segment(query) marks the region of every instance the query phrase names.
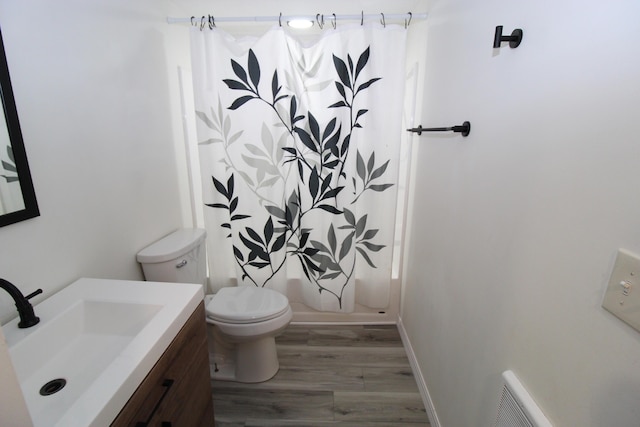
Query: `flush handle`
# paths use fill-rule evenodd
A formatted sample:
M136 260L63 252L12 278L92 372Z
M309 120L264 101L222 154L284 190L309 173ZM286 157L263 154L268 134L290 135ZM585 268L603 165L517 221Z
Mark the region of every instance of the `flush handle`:
M181 268L182 268L187 265L188 261L183 259L181 262L176 265L176 268L180 269Z

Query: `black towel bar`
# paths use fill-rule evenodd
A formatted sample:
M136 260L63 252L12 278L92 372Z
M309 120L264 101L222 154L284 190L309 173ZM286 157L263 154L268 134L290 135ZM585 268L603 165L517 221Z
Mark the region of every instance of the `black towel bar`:
M456 126L448 127L424 128L420 125L416 128L407 129L407 131L416 133L420 135L424 132L438 132L451 131L461 133L465 137L469 135L471 126L470 122L466 121L461 125Z

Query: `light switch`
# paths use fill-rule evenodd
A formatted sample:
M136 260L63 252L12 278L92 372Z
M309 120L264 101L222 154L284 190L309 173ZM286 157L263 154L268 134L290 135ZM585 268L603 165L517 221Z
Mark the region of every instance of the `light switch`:
M631 253L623 249L619 249L616 260L604 298L602 306L607 310L640 332L640 256Z

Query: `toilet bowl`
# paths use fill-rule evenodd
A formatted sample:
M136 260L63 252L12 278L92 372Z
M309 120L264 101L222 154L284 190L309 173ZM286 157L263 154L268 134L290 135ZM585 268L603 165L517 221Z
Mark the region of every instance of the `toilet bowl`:
M266 381L275 375L279 368L275 342L275 337L285 329L291 320L292 311L286 296L270 289L251 286L223 287L215 294L205 296L206 320L208 324L208 341L211 358L211 375L215 379L251 383ZM206 284L206 262L204 244L206 233L203 229L181 229L148 246L137 254L137 261L141 263L146 281Z
M278 372L279 368L275 342L275 337L283 331L291 321L292 311L288 301L284 295L269 289L249 286L223 288L214 295L209 295L205 298L207 323L214 325L209 336L213 355L212 375L214 379L227 380L242 382L260 382L268 380ZM227 343L234 346L229 353Z

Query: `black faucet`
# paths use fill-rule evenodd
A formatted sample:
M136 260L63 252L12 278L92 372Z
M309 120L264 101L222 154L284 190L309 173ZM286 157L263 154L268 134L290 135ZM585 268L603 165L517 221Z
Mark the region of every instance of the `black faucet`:
M18 328L27 328L36 325L41 320L35 315L32 304L27 300L43 292L41 288L25 297L17 287L11 283L5 280L0 278L0 288L6 290L14 300L20 317L20 321L18 324Z

